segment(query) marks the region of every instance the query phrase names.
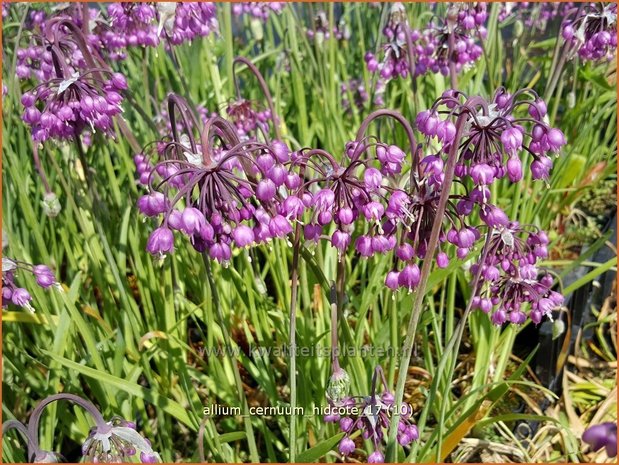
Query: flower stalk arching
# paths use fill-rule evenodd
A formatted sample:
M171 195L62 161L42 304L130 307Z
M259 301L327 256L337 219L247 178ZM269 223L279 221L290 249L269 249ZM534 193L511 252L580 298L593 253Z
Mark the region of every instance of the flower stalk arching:
M247 400L244 391L241 377L237 362L233 354L233 349L230 342L232 340L225 323L223 312L212 269L210 257L205 253L201 253L205 267L213 304L222 333L224 342L226 349L225 351L232 366L236 387L238 391L240 404L243 415L243 420L246 431L251 461L257 463L259 459L257 448L255 441Z
M45 407L54 402L62 400L66 400L80 406L89 413L95 422L97 428L104 428L107 426L105 420L95 405L89 401L73 394L65 393L61 393L55 395L49 396L38 404L33 411L29 419L27 428L28 446L28 454L29 458L34 457L41 452L38 439L39 422ZM5 427L3 424L3 432Z
M418 322L423 309L423 302L434 256L438 243L445 210L454 178L460 140L464 131L468 113L463 111L458 117L456 123L456 133L450 148L445 170L445 176L442 185L442 190L433 224L427 249L421 270L419 285L415 292L415 296L412 310L407 327L406 338L403 345L399 371L395 392L395 401L396 409L389 433L386 458L386 462L394 462L396 458L396 448L397 426L403 401L404 389L411 357Z
M236 65L240 63L246 66L256 78L263 94L266 98L273 123L275 135L277 140L281 140L281 134L279 124L279 120L275 111L275 107L273 101L270 91L263 76L255 65L245 57L239 56L233 60L233 72L235 89L237 94L237 98L241 99L241 93L239 84L236 73Z

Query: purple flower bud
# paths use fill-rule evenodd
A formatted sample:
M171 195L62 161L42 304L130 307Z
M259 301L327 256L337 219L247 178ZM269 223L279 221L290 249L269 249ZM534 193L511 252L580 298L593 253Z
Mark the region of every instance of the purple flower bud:
M312 204L317 210L325 212L331 209L334 203L335 199L335 195L333 191L329 189L320 189L314 196L312 200Z
M348 455L355 451L355 443L348 437L344 437L341 441L338 448L341 454L344 455Z
M343 251L347 248L350 243L351 239L351 234L338 230L333 233L331 240L331 244L336 248L341 251Z
M338 218L340 224L344 225L348 225L352 223L354 220L354 215L352 209L348 208L349 207L345 207L338 210L337 215L337 220Z
M367 189L371 191L378 190L381 186L383 177L379 170L373 168L369 168L365 170L364 177L364 182Z
M547 157L542 156L535 160L531 164L531 171L533 179L539 179L548 180L550 173L551 168L552 170L553 163L551 159Z
M410 290L418 284L420 279L420 272L419 267L415 264L407 264L404 268L399 274L398 279L398 283L400 287L405 287Z
M505 130L501 135L501 140L503 144L505 150L510 153L514 153L522 148L523 136L522 132L516 127L512 127Z
M302 200L295 196L289 196L283 203L281 213L285 216L289 218L298 219L302 216L305 207Z
M520 160L517 156L511 156L507 162L507 170L508 176L511 182L518 182L523 178L523 173L522 164Z
M304 227L304 235L305 239L310 240L318 240L318 239L322 232L322 227L321 225L313 224L306 224Z
M125 90L128 88L126 79L122 74L118 73L114 73L112 76L110 81L114 88L118 90Z
M547 114L547 108L545 103L542 99L537 99L534 103L529 106L529 113L531 117L535 119L540 120Z
M507 316L505 310L502 308L493 313L491 317L492 323L498 326L503 325L507 320Z
M234 229L232 233L233 238L237 246L243 248L251 245L254 241L254 233L252 229L245 225L241 224Z
M355 244L355 248L360 255L364 257L369 257L373 255L372 241L370 237L362 235L356 239Z
M506 214L499 208L495 206L491 205L487 205L486 208L483 208L480 213L480 217L489 227L496 228L500 226L507 226L509 220Z
M396 256L401 260L405 262L411 260L414 256L414 251L413 247L409 244L408 243L404 243L397 248L396 252Z
M566 140L564 134L560 130L555 128L551 128L547 134L547 140L551 150L555 152L558 152L562 146L566 144Z
M289 221L284 216L280 215L275 215L269 223L269 230L274 237L284 237L292 232L292 227Z
M174 239L172 231L165 227L159 227L152 232L148 240L146 250L153 255L162 255L173 251Z
M377 202L370 202L363 207L363 212L367 220L371 220L378 221L383 217L384 213L384 209L383 205Z
M209 250L209 256L220 263L226 262L230 260L231 256L231 251L229 246L225 243L215 243Z
M386 287L394 291L398 289L399 285L399 272L397 271L390 271L387 275L385 279L385 283Z
M33 299L30 294L25 288L15 288L12 292L11 299L12 303L21 307L28 307L30 306L29 302Z
M181 217L182 229L186 234L191 235L195 233L199 233L207 221L201 211L192 207L188 207L183 210Z
M475 241L475 234L471 229L467 228L463 228L458 232L457 237L458 245L464 248L468 248L472 247Z
M384 457L382 453L377 450L368 456L368 463L384 463Z
M283 142L278 140L274 140L271 144L271 150L279 163L284 163L290 160L290 151L287 145Z
M349 431L353 425L354 421L351 417L345 417L340 419L339 423L340 427L341 430L345 432L349 432Z
M449 263L449 259L446 253L444 252L439 252L437 255L436 259L437 265L438 267L443 269L447 267Z
M145 195L139 198L137 204L138 208L142 214L150 217L158 215L165 212L167 209L168 204L166 198L164 194L160 192L152 192L151 194Z
M275 197L276 191L276 186L272 180L268 179L262 179L258 184L256 188L256 197L263 202L267 202L271 200Z
M470 175L476 185L487 185L491 184L494 180L494 170L489 165L484 163L480 163L472 167L470 171Z
M36 279L37 284L41 287L45 289L49 288L56 283L55 278L50 268L45 265L37 265L33 267L33 273Z
M274 184L278 187L284 184L287 178L287 172L285 168L280 164L276 164L268 171L267 176L270 180L272 180Z

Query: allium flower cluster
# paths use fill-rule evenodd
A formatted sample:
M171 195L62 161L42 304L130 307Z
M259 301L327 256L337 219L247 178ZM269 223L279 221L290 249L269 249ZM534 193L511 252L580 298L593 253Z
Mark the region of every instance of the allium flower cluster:
M567 19L563 22L562 33L564 40L577 50L578 56L584 61L613 60L617 46L617 3L593 3L591 4L583 4L577 10L572 19Z
M330 39L332 34L335 39L340 40L349 40L351 36L351 32L349 28L342 17L339 22L331 28L325 11L321 10L316 15L314 19L314 24L313 28L308 28L307 33L308 39L313 40L320 46L324 41Z
M157 11L154 5L149 3L122 2L124 3L110 3L107 7L107 20L98 26L97 34L102 46L112 59L125 59L125 50L130 47L142 46L156 47L160 40L157 29Z
M46 407L53 403L61 400L68 401L81 407L91 416L95 423L82 447L82 453L84 461L92 463L156 463L161 462L160 456L152 448L150 442L137 432L135 423L116 417L107 423L94 404L79 396L67 393L58 393L50 396L39 402L32 412L26 425L15 419L5 421L2 426L3 435L13 429L19 431L27 442L27 458L35 463L60 463L65 461L60 454L40 449L38 434L39 430L39 423Z
M128 87L124 76L118 73L111 74L103 70L94 70L51 79L23 94L21 101L25 108L22 118L31 128L33 141L43 142L49 139L72 139L79 135L87 128L93 132L100 131L108 135L113 135L113 117L121 113L122 91ZM109 75L106 80L103 75Z
M463 92L447 90L430 110L423 111L417 116L416 123L418 130L429 138L436 138L443 143L443 152L448 153L451 139L455 134L455 127L452 121L460 111L465 111L469 116L462 135L456 174L461 178L472 179L473 183L481 189L482 197L486 198L485 187L506 176L513 182L519 182L523 176L523 169L520 154L526 151L533 157L530 167L533 179L547 180L553 165L550 153L557 154L566 143L565 135L558 129L550 127L546 122L546 105L534 91L527 89L519 90L512 95L503 88L499 88L490 102L479 97L474 99L475 107L462 105ZM448 109L439 111L440 105L444 105Z
M353 107L359 110L364 108L366 103L369 99L369 95L366 89L362 79L351 79L347 82L345 82L340 85L340 91L342 95L342 106L346 112L351 112ZM350 96L352 96L352 106L351 103Z
M259 109L255 102L241 98L229 103L226 109L228 119L233 123L240 138L244 140L255 138L258 131L264 134L268 133L273 119L269 109Z
M494 324L501 325L505 323L522 324L527 320L526 310L530 309L528 316L534 324L539 324L546 315L552 322L552 311L560 308L563 304L564 298L560 293L551 290L554 283L552 276L540 270L537 262L548 257L547 245L549 241L545 233L531 228L523 228L516 222L511 222L503 226L499 226L489 232L488 252L484 261L471 267L471 274L480 273L480 285L473 299L473 306L489 314L492 310L491 319Z
M31 304L32 297L26 288L18 287L15 282L16 274L19 270L33 274L37 284L43 289L48 289L53 286L61 290L61 288L50 268L43 264L35 265L3 257L2 262L2 304L3 308L7 307L9 303L22 307L31 312L35 312Z
M515 18L523 22L524 26L528 28L534 28L541 31L545 31L549 23L558 18L564 18L574 6L575 2L507 2L502 4L498 17L499 22L503 22L511 18Z
M159 14L159 33L164 29L170 41L174 45L179 45L185 42L190 42L198 37L205 37L211 34L218 32L218 25L216 8L216 4L212 2L164 2L155 4Z
M195 249L222 263L230 261L233 247L250 247L273 239L286 237L292 230L292 221L303 213L304 206L299 198L287 199L287 189L300 187L300 177L289 172L285 165L290 161L290 151L284 143L277 141L264 144L253 141L240 142L233 124L217 116L208 119L201 131L201 141L208 145L197 144L185 123L185 133L179 136L174 129L172 141L162 141L157 144L158 159L151 162L141 154L135 158L141 181L148 181L151 192L138 200L140 212L149 217L164 217L159 226L148 239L147 250L155 256L162 256L173 251L175 230L187 235ZM188 108L182 99L171 95L171 112L179 108L184 122L190 119ZM213 145L216 139L223 140L224 146L217 148ZM202 128L199 122L193 120L193 127Z
M279 14L283 9L286 3L282 2L241 2L233 4L232 9L234 15L237 16L249 15L253 18L266 22L270 14Z
M356 445L351 436L359 430L363 439L371 441L374 449L367 457L367 463L384 463L384 456L382 450L386 437L386 433L389 429L395 409L395 401L393 393L389 391L388 386L381 367L376 367L373 379L371 395L359 398L347 396L335 403L329 399L329 410L323 419L327 422L338 423L340 429L346 434L339 443L338 450L344 456L350 455L355 451ZM408 403L403 403L399 418L397 439L400 445L406 447L419 438L418 428L414 423L412 417L412 408ZM382 392L378 394L376 385L379 375L382 383Z
M464 3L450 6L446 18L431 25L421 33L421 39L416 43L414 51L416 58L416 74L421 74L427 72L440 73L448 76L450 69L450 64L454 66L456 72L460 72L464 67L473 63L479 59L483 52L482 48L478 43L478 36L484 39L487 33L484 26L487 16L485 3L475 3L469 4ZM413 31L413 39L417 40L419 32Z
M408 46L420 37L418 31L411 31L408 22L404 5L400 3L394 3L391 8L389 20L383 30L383 34L387 40L383 48L383 56L380 61L373 53L367 52L364 58L367 68L371 72L377 72L382 79L389 80L399 77L405 78L410 74L411 66ZM415 67L415 76L421 74Z

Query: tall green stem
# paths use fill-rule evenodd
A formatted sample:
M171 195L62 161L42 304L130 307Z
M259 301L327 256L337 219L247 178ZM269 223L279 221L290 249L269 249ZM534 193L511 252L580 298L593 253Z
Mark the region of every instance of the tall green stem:
M468 115L464 110L458 117L456 124L456 135L449 151L441 194L437 208L421 272L420 281L415 296L413 307L407 328L406 337L403 347L395 393L395 412L390 425L386 455L386 463L395 462L396 458L397 444L396 440L404 393L404 389L418 322L423 308L423 302L434 256L438 243L445 211L454 177L459 145Z

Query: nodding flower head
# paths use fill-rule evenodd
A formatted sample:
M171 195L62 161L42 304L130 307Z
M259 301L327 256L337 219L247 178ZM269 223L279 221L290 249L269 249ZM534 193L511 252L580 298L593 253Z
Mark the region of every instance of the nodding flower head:
M355 432L360 432L362 438L371 442L373 450L368 456L368 463L384 463L384 457L381 450L386 440L386 433L389 429L395 410L395 401L393 393L388 390L386 381L381 367L376 367L372 381L371 391L369 395L359 398L346 397L338 406L337 411L345 413L325 416L325 421L339 422L339 428L346 434L339 443L338 450L344 456L352 454L356 447L351 437ZM400 445L406 447L419 438L418 427L413 423L412 408L409 404L404 403L400 412L397 438ZM382 392L378 392L378 381L382 383ZM335 406L330 402L329 409Z
M2 300L3 308L7 307L9 303L22 307L31 312L35 311L30 303L32 300L31 294L24 288L17 287L15 280L17 272L21 270L25 272L32 273L38 286L44 289L48 289L53 286L61 290L61 288L50 268L45 265L32 265L28 263L3 257L2 262Z
M21 100L24 107L22 118L25 123L31 127L33 141L43 142L49 139L73 139L81 135L85 130L98 131L108 135L113 135L113 117L121 113L122 93L127 87L127 82L123 75L111 72L93 53L81 29L71 20L58 17L47 22L39 38L44 55L53 65L53 73L44 76L41 83L23 95ZM79 52L81 59L77 60L73 57Z
M411 69L416 69L415 75L419 74L414 63L410 63L412 58L409 47L412 43L411 38L414 40L418 34L415 30L413 33L410 29L405 8L402 3L396 2L391 5L389 19L383 30L386 41L382 49L382 57L380 62L373 53L367 52L364 58L367 69L371 72L375 72L379 74L380 78L386 81L400 77L405 78L410 75Z
M449 74L450 64L458 72L479 59L483 52L482 48L478 43L479 38L485 38L486 34L485 24L487 16L485 3L478 2L469 4L465 3L451 4L445 18L432 23L429 27L420 33L416 32L412 39L418 40L415 46L414 53L417 58L416 68L419 74L426 72L440 73L445 76Z
M98 425L92 428L90 433L82 447L82 453L85 459L90 462L105 463L116 463L120 462L135 461L138 456L139 462L146 463L157 463L161 461L159 455L153 450L149 441L136 431L134 423L115 417L110 421L102 425Z
M587 61L612 60L615 54L617 43L617 3L592 3L581 5L577 8L573 8L571 14L564 20L561 33L563 38L577 53L580 59Z
M552 320L552 312L561 308L564 298L560 293L552 290L553 280L550 274L542 272L538 267L538 261L548 256L547 246L549 241L545 233L532 227L524 228L514 221L490 230L488 241L488 251L483 262L471 266L471 273L480 275L480 282L473 300L473 306L487 313L493 312L490 319L498 326L506 322L522 324L529 318L536 324L540 323L544 316ZM528 315L524 311L530 308Z
M261 20L266 22L271 14L279 14L283 10L285 3L281 2L261 2L239 2L233 4L232 9L235 16L249 15L253 18Z
M269 133L269 126L272 116L268 109L258 109L256 103L252 101L243 99L239 99L228 104L226 111L229 119L235 126L240 138L243 139L255 138L257 130L263 133Z
M169 97L169 113L173 137L150 145L155 149L153 158L141 153L135 157L140 182L149 186L150 193L142 197L138 203L141 213L151 217L163 217L161 224L151 235L146 249L154 255L161 256L173 250L174 230L187 235L194 248L223 263L230 261L232 244L245 248L286 236L293 230L291 222L300 217L304 208L303 203L291 200L286 184L292 174L287 165L290 151L283 142L263 143L252 141L241 142L233 125L219 116L210 117L202 126L182 98L173 95ZM178 131L176 111L179 115L183 131ZM200 140L194 138L194 131L200 132Z
M499 88L490 102L480 97L469 98L459 91L448 90L435 103L431 109L420 113L417 118L417 128L428 138L438 138L443 144L443 150L446 154L450 149L452 136L441 140L442 133L436 129L456 119L456 114L464 114L468 116L463 125L458 151L459 155L455 174L462 178L470 178L476 186L486 186L506 176L514 183L522 179L522 165L520 154L527 151L533 158L530 168L534 179L547 180L553 163L550 154L558 154L567 141L559 129L550 127L546 122L546 104L530 89L519 90L512 95L503 88ZM449 133L455 135L455 131L450 128ZM443 105L448 110L439 110ZM446 118L442 119L441 114L447 114ZM523 110L528 110L528 114L523 114Z

